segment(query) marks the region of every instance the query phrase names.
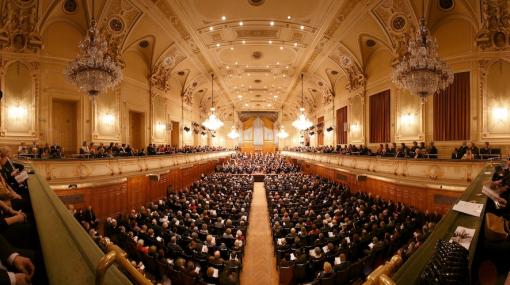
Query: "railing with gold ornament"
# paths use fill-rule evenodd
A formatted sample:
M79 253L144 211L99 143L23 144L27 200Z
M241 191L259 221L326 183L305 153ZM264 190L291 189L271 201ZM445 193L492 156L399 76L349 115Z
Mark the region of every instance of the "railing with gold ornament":
M100 259L97 265L96 270L95 281L95 285L103 285L104 277L109 268L116 262L124 271L128 273L137 284L146 285L151 285L152 283L130 263L126 257L126 253L116 245L110 242L107 246L109 252Z

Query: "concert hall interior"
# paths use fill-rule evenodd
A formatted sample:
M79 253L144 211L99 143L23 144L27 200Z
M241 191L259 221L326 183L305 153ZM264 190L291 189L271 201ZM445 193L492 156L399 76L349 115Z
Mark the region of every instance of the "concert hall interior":
M510 190L510 0L0 0L0 284L102 285L149 284L174 285L318 285L345 284L388 285L463 284L486 285L510 284Z

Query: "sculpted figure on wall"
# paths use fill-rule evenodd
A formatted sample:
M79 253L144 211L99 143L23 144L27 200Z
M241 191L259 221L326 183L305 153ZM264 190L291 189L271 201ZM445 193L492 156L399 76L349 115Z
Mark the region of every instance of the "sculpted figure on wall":
M3 5L1 21L0 36L0 44L1 48L7 48L17 52L23 52L29 50L37 52L42 48L42 41L41 37L36 29L38 18L37 7L38 1L32 0L27 0L25 1L3 1Z
M168 57L161 62L156 65L150 78L151 88L155 88L165 93L170 90L170 83L169 81L171 73L171 70L174 65L174 61L173 57Z
M510 32L508 28L510 24L510 15L508 9L508 0L499 1L483 0L481 2L481 18L482 26L477 36L476 41L477 45L483 50L501 50L508 49L508 39Z

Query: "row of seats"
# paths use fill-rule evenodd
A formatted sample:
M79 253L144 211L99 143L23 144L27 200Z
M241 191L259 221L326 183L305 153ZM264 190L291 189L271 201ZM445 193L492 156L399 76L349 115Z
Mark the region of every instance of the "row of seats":
M384 200L361 192L353 193L346 186L314 176L300 173L266 177L265 184L267 198L270 211L269 216L271 222L275 252L282 280L291 280L298 283L306 281L325 282L321 279L331 280L332 284L347 284L363 277L394 254L401 254L404 259L414 252L431 232L440 215L420 212L403 204Z
M222 173L213 173L203 177L189 188L181 192L169 194L167 198L156 201L147 206L113 218L107 218L104 228L104 237L95 231L88 231L105 251L107 242L113 242L125 250L134 266L155 283L171 280L172 284L238 284L241 269L248 224L248 218L253 188L253 176L233 176Z

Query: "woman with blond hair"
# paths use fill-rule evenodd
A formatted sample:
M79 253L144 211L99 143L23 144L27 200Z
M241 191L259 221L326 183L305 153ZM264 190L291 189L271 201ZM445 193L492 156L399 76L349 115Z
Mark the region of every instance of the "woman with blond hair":
M328 262L326 260L323 265L323 271L322 271L318 274L317 279L330 278L332 278L333 277L335 273L334 273L332 265Z

